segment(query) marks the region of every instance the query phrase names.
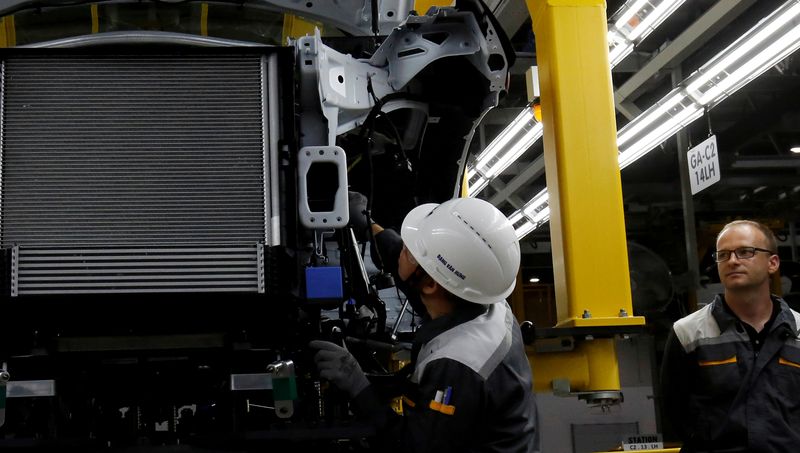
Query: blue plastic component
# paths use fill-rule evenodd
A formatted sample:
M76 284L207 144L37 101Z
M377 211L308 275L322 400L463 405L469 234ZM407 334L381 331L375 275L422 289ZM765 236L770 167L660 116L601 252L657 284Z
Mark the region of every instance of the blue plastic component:
M306 297L309 299L343 299L342 268L334 265L329 267L308 267L305 269L306 277Z

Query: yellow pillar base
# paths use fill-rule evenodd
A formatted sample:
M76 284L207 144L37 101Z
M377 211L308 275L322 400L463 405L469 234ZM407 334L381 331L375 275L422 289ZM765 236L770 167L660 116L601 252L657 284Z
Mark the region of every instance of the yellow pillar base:
M553 392L555 380L568 380L571 392L608 391L620 391L617 356L613 339L596 339L577 343L575 349L571 351L538 353L529 351L528 356L533 371L535 392Z

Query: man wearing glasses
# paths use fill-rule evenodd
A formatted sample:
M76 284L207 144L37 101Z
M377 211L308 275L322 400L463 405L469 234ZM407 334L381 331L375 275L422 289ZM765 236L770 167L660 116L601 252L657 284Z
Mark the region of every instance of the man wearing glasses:
M770 276L778 271L780 263L775 236L766 226L753 221L739 220L727 224L718 235L714 256L724 291L705 307L675 322L666 344L662 369L663 400L667 414L684 441L682 452L800 452L800 340L798 336L800 314L790 309L781 298L770 293Z

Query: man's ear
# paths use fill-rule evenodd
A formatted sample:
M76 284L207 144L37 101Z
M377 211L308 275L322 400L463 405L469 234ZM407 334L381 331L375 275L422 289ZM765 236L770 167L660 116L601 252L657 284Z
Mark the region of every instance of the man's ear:
M438 291L443 289L437 282L428 275L426 275L421 283L420 288L420 292L425 295L432 295Z
M780 259L778 255L771 255L769 258L768 272L770 275L773 274L778 271L780 264Z

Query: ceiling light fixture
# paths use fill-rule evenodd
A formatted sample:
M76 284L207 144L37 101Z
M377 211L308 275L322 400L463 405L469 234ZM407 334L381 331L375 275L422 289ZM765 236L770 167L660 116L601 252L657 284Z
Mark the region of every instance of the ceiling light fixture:
M540 282L540 279L537 277L531 277L529 280L530 283L536 283Z
M683 4L686 0L628 0L619 11L612 16L608 31L609 51L609 58L612 68L633 52L634 47L659 26L679 7Z
M522 238L542 224L548 222L550 217L549 196L546 188L539 192L521 209L512 214L509 219L513 227L518 238Z
M800 47L800 0L790 0L782 5L731 45L710 60L657 103L638 116L618 132L619 159L620 167L624 168L643 156L678 131L701 116L706 108L717 104L760 75ZM549 220L549 205L546 189L538 194L521 209L513 213L510 218L518 220L514 224L517 237L521 238L540 226L546 220L537 222L525 212L543 212L546 208Z
M704 65L684 82L688 93L696 102L705 106L713 106L785 58L800 46L800 1L790 0L784 4Z
M663 99L637 117L622 129L618 134L617 144L619 149L618 157L620 169L625 168L646 154L679 130L703 115L704 107L693 102L686 94L684 88L676 88Z
M473 196L479 192L496 176L518 159L520 155L543 135L543 126L535 118L532 106L528 105L518 115L477 157L474 164L467 169L468 187L468 196Z
M467 168L468 196L473 197L479 193L498 175L504 171L537 141L542 137L543 127L532 115L531 105L527 105L522 111L476 158ZM610 64L612 68L630 54L635 46L655 29L680 6L686 1L684 0L628 0L611 18L608 35ZM523 129L527 134L522 133Z
M729 46L702 66L660 101L637 117L618 132L619 161L621 169L628 166L703 114L704 110L717 104L760 75L800 47L800 0L789 0Z

